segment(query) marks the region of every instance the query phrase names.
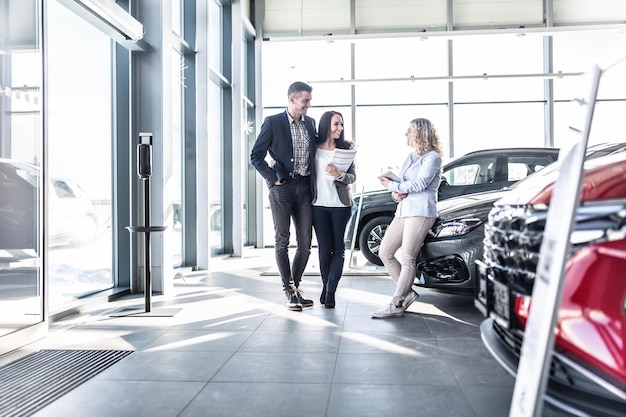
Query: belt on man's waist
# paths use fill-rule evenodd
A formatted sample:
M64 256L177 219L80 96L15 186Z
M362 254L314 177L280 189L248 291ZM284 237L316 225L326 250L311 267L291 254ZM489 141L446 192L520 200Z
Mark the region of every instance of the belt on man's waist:
M310 177L310 175L309 175L292 174L291 173L290 178L298 180L308 180Z

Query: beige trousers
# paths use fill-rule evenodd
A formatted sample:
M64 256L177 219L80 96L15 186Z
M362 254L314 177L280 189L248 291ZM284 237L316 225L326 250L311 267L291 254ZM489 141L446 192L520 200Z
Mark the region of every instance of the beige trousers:
M434 224L436 218L416 217L408 217L404 218L394 217L391 223L386 230L381 245L379 252L379 256L396 286L391 302L397 306L401 306L404 299L410 292L416 276L416 260L425 238L428 232Z

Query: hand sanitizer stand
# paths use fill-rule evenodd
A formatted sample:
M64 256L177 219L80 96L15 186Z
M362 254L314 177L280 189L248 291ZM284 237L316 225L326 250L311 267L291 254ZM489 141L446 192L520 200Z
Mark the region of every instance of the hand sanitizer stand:
M145 304L145 314L138 314L141 316L172 316L172 313L159 314L152 312L151 297L152 293L151 270L151 233L164 231L167 226L151 226L150 221L150 177L152 173L152 133L139 133L140 139L137 148L137 174L142 181L144 186L144 190L143 194L144 200L143 204L144 208L144 226L130 226L126 228L131 233L143 233L145 237L144 246L144 262L145 278L144 282ZM134 314L125 314L129 316Z

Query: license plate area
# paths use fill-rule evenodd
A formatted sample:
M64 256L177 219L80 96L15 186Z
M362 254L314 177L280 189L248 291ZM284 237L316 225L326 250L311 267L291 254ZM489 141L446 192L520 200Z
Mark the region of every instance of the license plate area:
M492 299L493 311L496 315L495 320L502 326L508 328L510 320L510 293L509 288L505 285L496 281L492 281L493 287Z
M490 309L488 293L487 274L488 267L480 260L475 260L477 272L476 274L475 293L475 298L474 303L476 308L483 313L484 316L488 316Z

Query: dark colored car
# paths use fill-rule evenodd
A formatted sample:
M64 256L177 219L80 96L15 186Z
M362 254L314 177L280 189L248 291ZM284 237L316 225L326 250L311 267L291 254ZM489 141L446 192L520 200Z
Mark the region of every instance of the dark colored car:
M574 228L570 240L570 250L563 282L562 300L557 312L554 345L548 384L544 399L555 407L575 415L596 416L624 416L626 411L626 151L585 161L580 205L576 208ZM496 203L485 226L484 254L477 277L476 306L488 317L481 325L482 338L489 351L510 374L516 375L532 293L548 209L558 172L554 171L549 174L530 179Z
M37 226L39 222L37 217L39 201L38 190L38 182L40 178L38 167L28 163L7 159L0 159L0 249L37 249ZM56 245L77 244L87 243L95 240L98 230L98 221L96 209L92 201L79 186L65 179L54 178L49 181L48 210L49 221L48 225L48 244L52 246Z
M439 202L457 196L489 191L498 190L511 185L557 160L559 151L557 148L505 148L474 151L444 164L442 180L439 190ZM373 264L382 265L377 253L384 233L394 214L397 205L391 198L391 193L386 190L363 193L356 196L352 215L346 231L346 246L352 248L359 249L366 259ZM355 236L355 225L357 228Z
M474 292L476 270L475 261L482 259L484 232L484 225L495 201L501 198L508 190L500 190L473 194L451 198L438 203L438 219L427 235L417 260L416 285L452 293L467 293L472 296Z

